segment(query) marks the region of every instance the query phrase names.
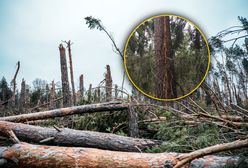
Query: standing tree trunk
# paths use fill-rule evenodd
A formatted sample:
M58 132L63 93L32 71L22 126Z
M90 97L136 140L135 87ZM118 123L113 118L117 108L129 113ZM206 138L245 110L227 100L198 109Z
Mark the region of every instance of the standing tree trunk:
M12 83L13 87L13 91L11 103L11 106L14 107L16 106L16 102L15 104L16 100L16 78L20 68L20 61L18 61L17 64L17 69L15 73L14 77L11 83Z
M71 46L72 44L70 40L67 42L65 40L65 42L67 45L69 58L70 70L71 85L72 87L72 104L75 105L76 105L76 100L75 87L74 82L73 67L72 61Z
M48 107L49 109L49 105L47 103L51 100L49 100L49 95L50 89L48 84L46 84L46 91L45 95L46 93L45 97L46 96L45 100L45 104L47 104L47 109Z
M128 112L128 126L129 136L132 137L138 137L139 135L138 120L138 114L133 105L133 104L132 100L129 105Z
M110 67L108 64L106 67L107 71L105 76L105 80L106 94L106 100L109 101L112 99L112 80Z
M118 97L118 87L116 83L115 85L115 99L119 98Z
M88 96L88 102L90 103L91 102L92 92L92 84L89 85Z
M101 102L101 91L99 86L97 89L98 102Z
M79 85L80 89L79 87L80 91L80 96L83 101L84 99L84 78L82 73L79 78L80 84L79 83L80 87Z
M49 108L50 110L55 109L56 105L55 107L55 98L56 94L55 89L55 84L53 80L52 83L52 84L50 92L50 103Z
M25 106L23 107L28 108L30 108L30 102L29 89L26 85L25 87Z
M156 63L155 67L156 73L156 89L155 91L156 97L166 99L176 98L177 97L175 72L174 67L174 63L173 54L171 46L171 40L170 23L169 16L161 16L163 17L155 18L154 22L155 42L155 47Z
M63 107L67 107L71 106L71 99L69 86L68 77L67 67L66 56L65 49L62 44L60 44L59 49L60 53L61 69L61 77L62 85L63 101Z
M24 110L26 97L26 86L25 81L26 80L22 79L21 88L21 90L19 102L19 110L21 114Z
M194 35L193 44L195 52L195 56L196 55L194 60L196 64L195 63L195 68L196 76L197 78L201 78L202 76L202 71L204 71L204 67L201 67L201 62L200 64L201 60L199 59L203 59L200 56L201 52L200 51L201 47L202 49L201 44L201 39L200 41L201 36L200 32L195 28L194 29Z

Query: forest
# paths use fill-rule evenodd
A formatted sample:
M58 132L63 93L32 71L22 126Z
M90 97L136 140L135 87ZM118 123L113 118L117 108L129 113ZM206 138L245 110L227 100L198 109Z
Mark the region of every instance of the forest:
M58 48L58 55L60 62L61 81L48 81L36 78L32 83L26 83L25 78L20 81L16 80L23 63L17 60L16 70L11 81L7 81L3 76L0 83L0 167L83 167L92 168L99 167L146 168L150 167L157 168L201 168L248 168L248 142L248 53L248 20L243 17L238 17L239 25L220 30L218 34L208 39L211 55L211 66L205 79L195 91L182 99L170 102L155 100L143 94L133 87L131 92L125 90L123 84L128 74L123 74L122 86L118 86L112 78L112 71L110 65L102 65L107 68L104 73L104 77L95 87L91 84L86 86L83 72L79 77L74 76L73 65L73 52L72 41L63 41ZM152 73L157 70L150 64L156 64L156 50L151 41L156 29L156 21L148 21L141 25L129 39L126 56L107 29L99 19L89 16L84 19L89 29L96 29L106 35L118 57L124 62L126 58L128 72L132 79L145 93L153 95L158 98L173 98L182 96L190 92L202 79L208 67L208 59L205 41L198 31L184 20L173 17L161 18L170 23L171 45L174 51L173 56L175 74L179 74L175 81L179 83L172 86L169 91L156 91L160 82L156 82ZM79 79L79 89L76 88L75 78Z
M184 97L189 94L203 81L209 65L208 49L200 30L187 20L176 16L158 16L144 22L137 27L129 39L126 48L126 62L125 62L130 78L136 86L148 96L163 99L177 99L181 97ZM168 37L164 43L163 41L163 37ZM163 55L166 55L165 59Z

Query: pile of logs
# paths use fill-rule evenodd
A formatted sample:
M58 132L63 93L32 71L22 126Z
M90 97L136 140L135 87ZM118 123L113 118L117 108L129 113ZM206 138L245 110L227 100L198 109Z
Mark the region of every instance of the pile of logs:
M221 144L194 151L190 153L144 153L145 150L162 144L166 146L166 142L156 140L135 138L135 134L132 138L108 133L102 133L98 132L77 130L66 128L60 128L57 126L49 127L42 127L28 124L29 121L42 120L50 118L60 117L69 115L98 112L110 112L121 111L133 114L133 104L117 102L110 102L106 103L102 103L70 107L26 114L4 117L0 118L0 134L1 138L5 138L11 141L12 146L4 146L0 147L0 167L60 167L88 167L86 168L102 167L144 168L152 167L157 168L177 168L181 167L188 168L202 167L207 168L215 168L223 167L227 164L238 164L239 157L227 157L211 155L218 152L248 147L248 138L244 140L239 140L229 143ZM130 122L136 121L129 117ZM129 127L136 124L131 123ZM129 129L133 131L134 128Z

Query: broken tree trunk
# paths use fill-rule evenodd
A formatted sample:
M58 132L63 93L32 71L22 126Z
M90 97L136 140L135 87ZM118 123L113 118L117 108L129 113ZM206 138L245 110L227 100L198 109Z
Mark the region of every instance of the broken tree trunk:
M248 147L248 138L244 140L238 140L231 142L227 143L219 144L212 146L197 150L186 154L182 154L177 157L179 160L179 161L175 166L174 168L179 168L183 166L187 163L194 159L199 158L203 156L219 152L230 150L238 149L246 147ZM248 162L247 165L245 166L248 166Z
M49 105L50 105L51 101L48 102L43 104L40 104L40 100L38 100L38 102L36 106L32 108L29 109L30 111L37 110L41 107L43 107ZM55 106L56 106L56 102L59 101L60 101L64 98L63 97L59 97L53 100Z
M115 99L119 98L118 97L118 86L119 85L115 84Z
M112 97L112 80L110 67L108 64L106 67L107 71L105 76L105 80L106 94L106 101L111 101Z
M25 105L26 101L25 103L26 99L26 86L25 81L26 80L22 79L21 86L21 91L19 101L19 110L21 114L24 110Z
M138 114L134 107L132 100L129 105L128 112L128 126L129 136L132 137L138 137L139 135L138 120Z
M72 44L70 40L68 42L64 41L67 45L69 58L70 70L70 75L72 90L72 105L76 105L76 100L75 87L74 82L73 67L72 61L71 46Z
M67 107L71 106L71 98L69 86L68 77L67 64L66 60L66 56L65 49L61 43L59 47L60 55L61 71L61 78L62 86L63 102L63 107Z
M92 96L92 84L89 85L88 94L88 99L87 97L89 104L91 102Z
M80 96L83 101L84 99L84 77L82 73L79 78L79 83L80 81L79 86Z
M50 91L50 98L49 109L51 110L56 108L55 101L56 94L55 89L55 84L53 79L52 84Z
M12 79L11 83L13 87L13 91L11 101L11 106L14 107L16 106L15 101L16 103L16 78L20 68L20 61L17 62L17 67L13 80Z
M56 126L53 128L49 128L18 123L7 122L5 121L0 121L0 130L12 130L20 141L37 143L41 143L51 145L69 146L84 147L90 147L104 149L122 151L137 152L140 150L144 150L161 144L162 142L157 140L141 139L127 137L108 133L102 133L91 131L86 131L76 130L65 128L57 128ZM5 135L0 132L1 137Z
M34 167L38 168L51 167L56 168L65 167L72 168L77 167L94 168L98 167L105 168L115 167L122 168L172 168L178 161L177 156L180 154L174 153L161 153L157 154L153 153L139 153L119 152L89 148L67 147L49 146L33 145L26 143L18 143L9 148L4 148L0 152L1 157L5 162L4 166L8 165L11 161L15 163L17 167ZM200 159L196 159L192 161L190 165L183 166L182 168L193 168L197 167L206 168L222 168L228 163L232 163L237 164L239 158L230 157L206 156Z
M28 121L45 119L59 117L77 114L90 113L97 112L116 111L124 110L128 109L129 104L122 104L119 102L106 102L108 103L103 103L93 104L78 106L63 108L46 111L33 113L17 115L13 116L3 117L0 118L0 121L5 121L20 122L24 122Z

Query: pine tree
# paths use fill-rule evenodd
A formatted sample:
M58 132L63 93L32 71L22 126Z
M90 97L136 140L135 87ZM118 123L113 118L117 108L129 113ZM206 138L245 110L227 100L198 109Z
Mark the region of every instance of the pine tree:
M175 80L176 80L174 65L174 61L173 57L171 41L170 23L170 19L169 16L162 16L158 18L155 18L154 22L155 48L156 62L155 66L156 72L156 97L161 98L168 99L175 98L177 97L177 93Z
M66 57L65 49L62 44L60 44L59 49L60 53L61 69L61 77L62 85L63 101L63 106L66 107L67 107L71 106L71 97L69 85L68 78L67 64Z
M6 80L4 76L0 82L0 100L5 101L6 101L10 99L12 95L12 92L8 85L7 81Z
M19 102L19 111L22 113L24 110L26 102L26 86L25 81L26 80L22 79L21 86L21 90Z
M84 98L84 77L82 73L79 78L79 83L80 81L79 86L80 94L82 101Z
M55 88L55 84L53 80L52 82L51 86L52 84L50 91L50 100L49 109L51 109L51 110L56 108L56 105L54 101L56 96Z
M109 101L112 99L112 80L110 67L108 64L106 67L107 71L105 76L105 80L106 94L106 100Z
M76 103L76 97L75 90L74 79L73 66L72 59L71 46L72 44L70 40L67 42L65 40L65 42L67 45L69 58L70 72L71 85L72 89L72 104L75 105Z

